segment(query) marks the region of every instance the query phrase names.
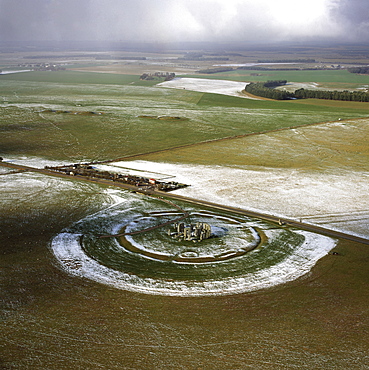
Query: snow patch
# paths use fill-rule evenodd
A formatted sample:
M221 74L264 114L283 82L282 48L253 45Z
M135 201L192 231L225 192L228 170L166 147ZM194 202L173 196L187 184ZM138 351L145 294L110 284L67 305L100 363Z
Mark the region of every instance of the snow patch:
M174 175L174 181L189 184L189 188L177 189L174 193L193 198L264 213L308 222L312 224L321 224L323 218L325 227L365 238L369 238L369 200L367 196L368 182L368 174L364 172L347 171L311 172L294 169L272 169L249 167L239 168L219 166L190 165L143 161L124 161L125 166L142 170L149 169L156 172L162 172Z
M69 274L86 278L121 289L150 294L177 296L190 296L223 295L249 292L271 287L294 280L306 274L316 263L320 259L332 250L336 243L333 239L308 232L299 231L306 239L292 255L283 261L269 268L240 276L221 279L216 279L200 282L191 282L183 280L175 281L162 278L144 278L111 269L98 263L84 254L81 245L81 234L62 233L55 237L51 246L56 257Z
M196 78L175 78L175 79L157 84L156 86L168 88L183 89L200 92L213 93L239 97L250 98L246 95L242 93L248 83L246 82L231 81L225 80L206 79Z

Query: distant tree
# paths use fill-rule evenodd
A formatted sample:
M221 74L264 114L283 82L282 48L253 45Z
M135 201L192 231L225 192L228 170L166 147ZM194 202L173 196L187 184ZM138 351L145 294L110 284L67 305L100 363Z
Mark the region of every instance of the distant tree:
M363 66L359 67L354 67L346 69L351 73L362 74L369 74L369 66Z
M369 92L365 91L358 91L316 90L310 90L302 88L296 90L294 93L275 89L275 87L284 85L288 82L284 80L278 80L276 81L268 81L264 83L250 83L245 87L245 91L257 96L278 100L283 100L295 98L296 99L305 99L307 98L333 100L350 101L369 102Z
M251 94L258 96L276 100L284 100L289 99L293 97L293 93L288 92L285 90L276 90L275 87L286 85L287 81L285 80L277 80L275 81L268 81L264 83L251 83L246 85L245 90Z

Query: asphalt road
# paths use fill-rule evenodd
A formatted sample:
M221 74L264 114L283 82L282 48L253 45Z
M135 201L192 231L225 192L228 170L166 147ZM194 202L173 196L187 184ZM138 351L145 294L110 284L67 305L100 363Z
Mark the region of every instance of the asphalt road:
M369 239L362 238L351 234L341 232L315 225L284 218L282 219L275 216L248 210L238 208L219 204L187 197L168 192L157 191L153 190L147 191L141 191L135 186L102 179L89 178L81 176L72 176L65 174L44 169L37 168L1 161L0 165L4 167L15 169L17 171L28 171L40 173L45 175L66 178L70 180L85 181L96 183L104 185L117 187L151 196L162 197L182 201L215 209L232 212L239 214L257 218L279 224L281 227L286 226L291 226L300 229L317 233L336 238L340 238L369 245Z

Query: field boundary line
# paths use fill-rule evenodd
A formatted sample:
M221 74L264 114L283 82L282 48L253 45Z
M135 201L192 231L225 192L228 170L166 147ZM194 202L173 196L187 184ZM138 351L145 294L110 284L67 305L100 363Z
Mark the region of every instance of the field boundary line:
M116 162L148 155L166 152L174 150L193 147L218 142L238 139L251 136L264 135L270 133L276 132L285 131L307 127L339 122L345 122L369 119L369 117L361 117L359 118L352 118L344 120L338 120L329 121L317 122L300 125L285 127L269 130L262 131L243 134L220 138L207 140L194 143L180 145L168 148L161 149L152 151L129 155L113 159L110 159L102 161L94 161L95 164Z

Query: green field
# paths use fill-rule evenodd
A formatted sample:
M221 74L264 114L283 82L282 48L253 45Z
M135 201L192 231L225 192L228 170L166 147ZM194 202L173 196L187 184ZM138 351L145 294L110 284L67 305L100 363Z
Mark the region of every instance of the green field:
M369 76L360 75L351 73L343 69L341 70L314 70L280 71L272 70L268 71L264 70L237 70L225 73L220 73L209 76L212 78L225 78L233 80L238 80L243 81L246 77L246 81L250 80L257 82L261 81L262 82L269 80L284 80L298 82L334 83L363 84L369 83ZM251 74L260 74L260 76L251 76Z
M287 80L288 82L307 83L318 83L319 85L333 89L353 89L369 84L369 76L353 74L344 69L340 70L312 70L290 71L280 71L272 70L268 71L262 70L237 70L229 72L201 75L190 75L185 77L196 77L218 79L226 79L237 81L264 82L270 80Z
M302 277L265 289L228 295L192 297L151 295L117 288L79 274L78 259L63 257L64 270L51 245L57 236L73 233L76 240L84 241L84 253L113 269L113 279L118 270L139 283L142 277L152 282L165 278L176 288L179 269L183 277L205 288L222 276L225 280L247 270L263 273L263 269L297 250L300 260L297 270L307 262L298 245L305 240L301 231L290 226L247 218L178 201L180 206L206 221L213 217L224 232L233 231L235 240L231 247L237 252L239 230L248 229L241 239L253 237L251 226L260 230L261 240L271 240L242 263L238 258L228 261L224 270L220 264L197 267L177 264L175 271L168 261L150 260L124 251L115 239L95 239L102 233L109 234L129 225L133 229L178 215L178 209L161 200L72 177L60 178L29 171L19 172L0 166L0 247L2 276L0 369L244 369L368 369L369 336L368 245L343 239L332 241L336 246ZM235 200L237 207L305 218L305 222L367 234L369 216L367 194L368 161L369 103L324 101L320 100L286 101L253 100L222 95L156 87L156 82L141 82L138 75L68 71L23 73L0 76L0 158L40 165L44 159L66 163L113 159L142 154L134 159L148 161L151 173L159 173L154 164L170 165L170 172L160 172L176 177L180 170L191 180L189 190L207 192L217 200ZM251 71L236 71L226 74L195 76L245 81L277 79L358 86L369 83L369 77L348 74L344 71L276 72L271 76L261 71L262 76L249 76ZM142 246L172 252L172 242L165 230L158 229L152 234L143 233L133 238ZM310 244L312 255L324 245L320 234L318 242ZM209 239L203 245L210 250L212 241L222 247L222 241Z
M16 81L48 83L79 84L88 84L121 85L135 84L141 86L150 86L157 83L157 81L141 81L137 75L116 74L104 73L83 72L71 71L34 71L30 72L27 72L8 74L0 76L0 82L7 81Z
M82 158L86 160L102 160L111 159L227 137L267 131L288 127L335 120L362 117L369 114L369 104L363 103L358 110L357 105L345 103L341 106L316 104L312 101L295 102L259 101L220 95L154 87L135 86L130 83L139 81L138 76L63 71L59 72L41 72L23 73L1 76L0 81L2 98L0 128L3 134L1 149L2 155L30 155L74 161ZM57 114L43 111L48 109L63 110L71 112L98 112L102 115L89 115ZM154 120L146 119L141 116L158 116L181 117L183 120Z
M310 82L329 84L335 83L353 85L369 84L369 76L355 74L344 69L340 70L312 70L290 71L278 71L272 70L268 71L260 70L235 70L230 72L226 72L213 74L187 74L183 77L217 79L227 79L237 81L243 81L262 82L270 80L284 80L303 83ZM139 75L132 75L108 73L81 72L75 71L51 71L49 72L33 72L10 74L0 76L0 81L12 80L23 81L89 84L106 84L123 85L132 84L136 85L149 86L157 83L157 81L139 81ZM256 77L250 74L258 74Z

